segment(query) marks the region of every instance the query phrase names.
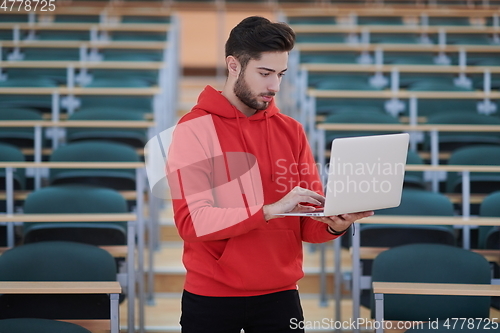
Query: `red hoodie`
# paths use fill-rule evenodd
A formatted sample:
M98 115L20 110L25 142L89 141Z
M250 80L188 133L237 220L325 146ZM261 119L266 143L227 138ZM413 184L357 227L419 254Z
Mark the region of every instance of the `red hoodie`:
M273 100L267 109L248 117L236 109L222 94L208 85L200 95L196 106L181 119L175 130L168 157L168 177L172 192L175 223L184 242L183 262L187 270L184 289L192 293L207 296L253 296L297 288L297 281L303 277L302 264L303 260L302 241L314 243L324 242L339 237L328 233L326 224L304 217L285 217L265 221L262 206L279 200L297 185L322 193L322 186L315 163L302 127L297 121L280 113Z

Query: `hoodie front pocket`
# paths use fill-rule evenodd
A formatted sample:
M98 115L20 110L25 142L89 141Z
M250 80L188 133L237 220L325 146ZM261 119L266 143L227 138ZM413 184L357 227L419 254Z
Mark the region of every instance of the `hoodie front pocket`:
M295 236L293 230L255 230L246 234L229 239L224 252L217 262L214 273L214 278L218 281L237 289L244 290L269 290L281 288L295 283L303 276L301 254L301 243Z

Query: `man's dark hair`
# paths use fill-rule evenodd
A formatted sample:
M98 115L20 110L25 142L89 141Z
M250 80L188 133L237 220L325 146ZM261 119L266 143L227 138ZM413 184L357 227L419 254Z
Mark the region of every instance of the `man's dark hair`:
M295 34L291 28L285 23L273 23L265 18L257 16L252 16L246 18L233 28L227 41L225 47L226 57L232 55L240 62L243 71L251 59L259 60L262 52L288 52L293 48L295 41Z

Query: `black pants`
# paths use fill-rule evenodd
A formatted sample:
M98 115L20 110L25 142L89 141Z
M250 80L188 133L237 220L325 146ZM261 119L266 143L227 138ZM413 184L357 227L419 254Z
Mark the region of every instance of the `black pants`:
M303 314L297 289L259 296L241 297L210 297L197 295L184 291L182 298L182 313L180 322L183 333L240 333L241 329L246 333L283 333L287 332L298 333L305 332L296 324L303 321Z

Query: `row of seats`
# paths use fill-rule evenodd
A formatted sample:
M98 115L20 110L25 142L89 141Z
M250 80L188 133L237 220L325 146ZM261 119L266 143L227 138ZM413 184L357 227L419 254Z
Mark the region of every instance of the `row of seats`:
M157 126L164 126L165 118L174 113L177 96L169 96L176 88L177 55L176 22L169 14L146 17L134 14L106 17L101 11L88 16L83 8L81 15L61 15L50 13L30 13L26 15L0 15L0 20L12 23L0 32L0 37L3 41L1 59L16 62L13 67L3 67L0 77L0 88L18 88L18 94L0 94L0 121L56 119L60 115L59 121L135 121L154 120ZM135 255L135 243L143 256L140 246L144 239L132 236L144 216L137 190L136 169L50 169L48 176L43 169L15 168L14 173L14 212L29 214L122 214L136 211L138 221L122 222L93 221L89 222L25 222L16 225L16 245L0 255L0 281L17 281L19 277L32 281L116 281L125 282L123 272L127 275L126 291L122 293L121 302L130 291L128 306L128 332L135 330L134 292L137 287L139 305L138 314L140 329L144 329L144 305L140 274L134 275L135 270L143 270L140 259L129 261L123 260L123 252L116 258L100 247L128 247L127 257ZM147 129L111 128L42 128L44 160L52 162L144 162L138 151L143 149L149 134ZM27 323L19 323L6 318L27 317L57 319L110 319L110 302L107 295L55 295L1 295L0 300L0 332L21 332L15 325L39 325L37 331L43 332L44 327L57 324L32 319ZM35 138L35 128L2 127L0 131L0 161L5 162L30 160ZM116 93L116 89L108 96L96 89L96 95L37 94L24 88L49 88L70 86L70 77L75 88L159 88L147 94L128 92ZM91 68L81 69L79 65L69 64L67 68L51 68L52 64L61 61L91 62ZM170 24L161 32L141 32L142 23ZM139 62L154 62L168 65L168 70L142 69ZM10 229L4 224L0 226L0 247L6 247ZM50 326L50 332L89 332L75 328ZM91 24L109 24L114 22L116 29L102 29L92 31ZM66 23L88 24L89 30L73 31ZM6 171L4 167L0 171L0 190L5 193ZM31 173L42 177L42 184L31 184ZM53 25L61 24L61 30L43 29L42 24ZM0 212L7 211L7 200L0 199ZM105 62L136 62L130 67ZM34 30L21 23L17 31L16 23L33 22ZM25 68L23 61L41 61ZM59 143L47 150L51 138ZM159 99L169 100L169 105L159 105ZM122 31L121 23L131 25ZM29 274L22 271L31 265ZM103 68L95 68L97 63L101 63Z
M444 53L444 50L414 51L390 51L381 46L383 57L381 62L380 53L364 51L353 46L351 51L346 47L344 51L312 51L312 46L301 50L301 43L321 43L325 46L352 42L352 35L340 34L309 34L299 32L298 37L298 64L359 64L360 68L367 63L387 64L442 65L445 57L448 64L498 66L496 53L467 52L467 58L464 64L463 54ZM388 225L365 224L361 223L358 232L361 247L403 248L412 243L435 243L458 252L465 243L464 235L452 226L442 225L435 226L402 224ZM401 120L386 111L388 100L382 96L381 98L315 98L315 110L320 122L339 124L367 123L372 124L401 124ZM461 206L453 204L449 196L439 192L431 192L423 172L406 172L402 201L400 207L377 211L376 215L431 216L456 216L461 214ZM439 151L451 152L448 164L469 165L500 165L500 138L496 132L472 133L455 133L439 132ZM486 115L478 114L478 100L448 100L437 98L433 99L418 99L418 115L421 122L437 124L472 124L499 125L498 117L493 111ZM415 73L401 71L399 75L398 89L412 91L447 92L470 92L484 88L485 80L482 74L468 75L470 87L455 85L459 74L425 73ZM306 87L325 90L357 91L382 91L391 87L391 75L385 75L385 85L373 85L374 73L320 71L308 72ZM484 193L480 204L472 205L470 214L500 218L500 177L493 173L470 173L471 193ZM421 267L412 259L408 259L396 269L386 267L372 271L372 260L362 260L362 275L371 276L372 281L402 281L399 271L408 266ZM473 248L487 248L498 249L500 230L496 227L473 227L471 243ZM393 35L370 33L370 43L422 43L421 34L404 35L399 33ZM448 34L446 44L496 44L495 36L463 36ZM319 28L329 24L338 24L334 18L322 15L312 18L288 16L288 21L298 27L302 24L317 24ZM462 192L461 175L450 171L440 189L448 194ZM357 24L383 24L392 25L403 24L402 18L366 17L360 15L355 18ZM326 149L335 137L382 134L382 132L352 131L326 131ZM385 318L397 320L419 320L419 316L397 316L393 314L395 308L408 308L401 305L417 301L406 298L396 306L391 302ZM427 24L469 25L469 18L450 18L439 22L440 17L427 17ZM487 268L483 283L489 283L492 277L499 278L497 264L492 272L485 258L478 256ZM415 151L409 151L407 164L423 164L425 160ZM430 147L430 136L424 132L417 149L428 152ZM373 306L369 289L361 292L361 304L368 307ZM490 301L482 299L482 317L488 318ZM490 89L495 90L499 88L495 72L490 78ZM409 101L401 100L405 108L401 115L408 117L410 108ZM427 41L441 42L438 36L430 34ZM349 237L342 237L343 246L350 247ZM425 282L446 282L432 277ZM422 307L427 307L429 303L417 303ZM493 25L493 17L485 23ZM300 105L308 108L308 101ZM420 244L411 247L415 251ZM455 310L452 315L459 315Z
M469 85L460 85L453 82L458 79L458 75L450 74L434 74L430 73L426 75L425 73L414 74L406 73L399 73L399 88L411 91L471 91L484 89L484 74L468 75ZM342 73L311 73L308 78L310 87L313 88L327 90L368 90L366 91L381 90L391 86L391 81L388 74L386 78L387 81L385 85L377 85L369 83L374 74ZM490 89L496 89L500 88L500 75L493 74L491 77L491 84Z
M101 128L67 128L63 140L68 143L86 140L97 140L102 139L115 142L127 144L135 148L143 148L147 141L148 135L145 129L130 129L125 128L121 129ZM102 107L98 106L93 107L89 106L80 109L66 118L71 121L145 121L145 115L150 114L149 110L131 107L129 108L117 106ZM0 141L10 143L22 148L33 148L35 139L34 135L34 131L32 127L12 128L2 128L0 135ZM5 107L0 110L0 121L13 120L26 120L39 121L43 120L43 114L37 110L25 108L13 108ZM42 147L46 147L50 144L47 139L42 139Z
M375 55L371 52L366 52L362 53L355 51L309 51L305 50L300 52L300 62L305 64L310 63L341 64L358 64L367 60L368 58L370 63L374 63ZM405 52L399 51L384 50L383 55L383 60L382 64L397 65L436 65L439 59L437 53L430 51L425 51L425 47L418 52L411 50ZM467 58L465 62L465 66L499 66L500 64L498 53L493 53L467 52ZM459 52L450 53L446 54L449 65L459 65Z

